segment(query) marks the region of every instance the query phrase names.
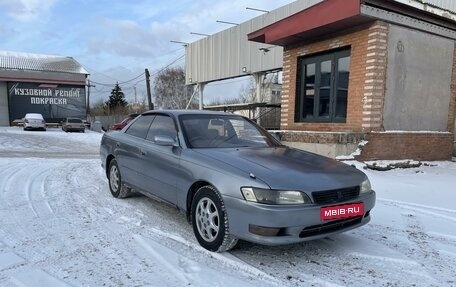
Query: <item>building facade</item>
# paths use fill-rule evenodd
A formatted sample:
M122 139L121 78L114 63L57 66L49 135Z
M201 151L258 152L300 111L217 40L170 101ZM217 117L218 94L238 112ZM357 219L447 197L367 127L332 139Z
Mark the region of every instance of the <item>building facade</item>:
M77 61L70 57L0 51L0 126L6 126L11 125L13 121L24 117L26 113L41 113L47 122L59 122L67 117L86 118L86 78L88 73Z
M441 16L393 1L327 0L248 35L249 40L284 47L283 64L283 85L281 105L281 122L282 140L290 145L310 150L333 157L355 153L360 160L389 159L445 160L451 158L453 150L455 122L456 68L455 46L456 32L456 22L450 17Z

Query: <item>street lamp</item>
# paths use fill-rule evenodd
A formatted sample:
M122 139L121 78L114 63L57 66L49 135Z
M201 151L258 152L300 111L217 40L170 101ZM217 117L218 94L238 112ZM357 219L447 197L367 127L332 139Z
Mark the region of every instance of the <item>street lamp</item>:
M247 10L259 11L260 12L268 13L271 11L260 9L250 7L246 7Z
M218 20L215 21L218 23L229 24L232 25L237 26L240 24L237 23L224 21Z
M187 46L190 44L186 42L184 42L171 40L170 42L174 43L181 44L186 47Z
M205 36L208 37L206 36L210 36L210 35L202 33L192 32L189 33L193 35Z

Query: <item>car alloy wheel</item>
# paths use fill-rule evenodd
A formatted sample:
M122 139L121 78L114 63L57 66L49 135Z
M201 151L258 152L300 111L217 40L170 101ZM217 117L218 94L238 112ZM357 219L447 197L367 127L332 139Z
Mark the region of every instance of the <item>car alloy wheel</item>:
M191 214L193 229L196 237L201 246L211 251L220 252L226 251L234 247L239 240L230 234L227 215L225 206L222 198L218 191L213 186L204 186L196 191L192 204Z
M111 191L114 193L118 193L119 186L120 180L120 176L116 165L112 165L110 171L110 176L109 183L110 181Z
M109 183L109 187L112 195L117 198L123 198L127 197L130 193L130 189L124 186L121 179L121 175L118 166L117 161L114 159L110 162L109 167L108 177Z
M209 242L213 242L217 236L220 228L219 212L214 202L209 198L205 197L200 200L197 205L197 209L195 214L195 218L199 234L202 236L205 241Z

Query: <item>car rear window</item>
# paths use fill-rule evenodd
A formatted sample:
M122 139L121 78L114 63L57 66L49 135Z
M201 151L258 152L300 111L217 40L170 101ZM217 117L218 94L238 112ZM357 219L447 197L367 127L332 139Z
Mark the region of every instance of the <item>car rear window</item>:
M68 122L71 123L82 123L82 120L80 119L68 119Z
M43 116L40 114L32 113L28 113L30 114L26 114L25 118L32 119L43 119Z

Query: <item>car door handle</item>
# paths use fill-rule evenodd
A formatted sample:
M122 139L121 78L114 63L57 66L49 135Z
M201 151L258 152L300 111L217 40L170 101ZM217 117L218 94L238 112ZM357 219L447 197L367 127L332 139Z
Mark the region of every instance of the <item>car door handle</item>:
M147 154L146 151L145 151L141 149L140 150L141 155L145 156Z

